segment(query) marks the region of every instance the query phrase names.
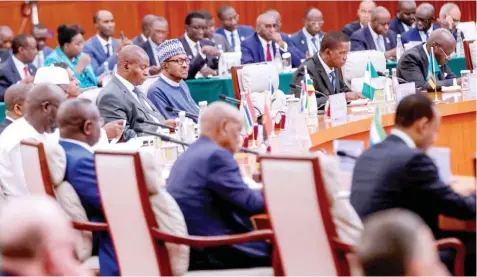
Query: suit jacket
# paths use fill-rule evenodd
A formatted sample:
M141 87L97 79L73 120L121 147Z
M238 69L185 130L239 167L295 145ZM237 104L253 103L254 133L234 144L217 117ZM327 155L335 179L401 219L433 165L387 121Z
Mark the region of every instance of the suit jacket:
M105 123L121 119L126 121L126 123L121 140L126 141L139 135L143 135L141 133L137 134L134 128L139 128L146 130L154 131L158 128L145 123L140 124L136 121L138 117L148 120L153 120L153 115L160 121L164 121L164 117L159 113L152 103L144 94L144 91L141 95L142 99L153 109L153 114L141 106L131 93L114 74L111 80L101 91L97 99L97 105L99 109L101 117L105 118Z
M66 155L66 164L65 181L69 182L77 193L82 205L86 212L89 221L94 222L105 222L104 215L102 210L101 201L99 194L95 169L94 154L85 148L77 144L59 139L59 143L63 148ZM118 276L119 273L114 249L108 232L103 231L101 232L93 232L94 240L98 245L98 255L100 266L100 276Z
M0 49L0 63L6 62L5 61L9 58L7 57L11 56L11 50L9 49L2 49L4 48Z
M4 129L12 123L14 121L9 120L11 119L5 118L0 124L0 136L2 132L3 134Z
M402 24L404 23L402 22L397 16L393 18L389 24L389 29L393 31L393 32L397 34L401 34L405 32L406 32ZM411 29L411 28L412 27L408 28Z
M178 39L182 44L187 55L191 61L189 66L188 79L194 79L196 75L205 64L210 68L214 69L218 69L218 57L209 55L206 55L205 60L201 55L197 54L194 58L193 53L188 44L184 36L183 36ZM215 46L215 44L209 40L203 39L199 41L201 47L206 45L211 46Z
M236 43L240 43L250 36L254 35L255 31L256 30L252 27L247 25L240 25L236 27L240 38L240 41L234 42ZM223 36L228 40L223 27L219 27L216 31L217 34L221 34Z
M225 37L217 33L214 33L212 40L211 38L212 43L214 43L218 48L220 44L220 46L224 52L234 52L234 49L232 49L231 45L230 45Z
M292 35L291 39L294 43L297 49L300 51L304 58L305 56L306 58L306 54L309 50L307 49L309 49L306 37L302 29L301 30ZM320 32L319 34L320 40L323 39L323 38L325 34L324 32Z
M283 32L280 33L282 39L287 45L287 51L291 54L292 62L292 66L295 67L299 67L301 63L301 60L305 59L305 54L298 48L293 40L291 35Z
M140 34L138 35L132 39L132 43L136 45L141 46L144 42L148 41L143 39L141 34Z
M412 28L408 30L410 31L404 32L405 33L401 34L401 37L403 45L406 43L408 43L414 41L422 41L421 37L417 28ZM433 26L433 30L440 28L438 25L434 24ZM425 42L424 40L423 42Z
M428 63L428 58L423 48L423 44L417 46L410 49L403 54L400 59L397 66L397 77L401 78L409 82L415 82L416 89L417 87L430 90L432 89L426 80L429 62ZM457 76L451 71L449 66L446 64L441 66L439 74L437 76L437 87L448 86L452 86L453 80Z
M382 142L368 149L360 156L355 165L352 182L350 202L362 219L378 211L395 208L401 208L411 210L422 218L429 226L437 238L441 237L438 226L438 215L441 214L462 219L476 219L476 196L462 197L439 179L438 170L430 157L423 151L408 147L400 137L391 134Z
M152 48L151 44L148 39L145 42L140 45L139 45L147 54L149 58L150 62L150 66L154 66L158 65L154 56L156 51Z
M91 64L93 68L94 72L96 76L100 76L105 70L104 66L104 62L108 61L108 69L112 71L117 63L117 57L115 53L119 43L119 39L112 39L112 45L113 53L109 53L111 54L108 58L96 34L86 41L83 52L88 54L91 58Z
M368 26L366 26L357 31L352 34L351 39L351 51L372 50L378 50L375 44L370 30ZM396 42L396 35L393 31L389 30L386 34L383 35L384 40L385 50L388 51L396 48L397 43Z
M350 37L351 37L354 32L360 29L361 29L361 25L359 21L354 21L349 23L343 27L342 32L346 34Z
M4 95L6 91L11 85L15 84L19 81L22 81L19 72L18 72L12 57L11 55L5 62L0 65L0 102L4 102ZM37 70L35 66L31 64L28 64L28 68L30 76L34 76Z
M304 77L304 68L306 65L308 73L312 79L315 90L320 92L328 96L334 94L351 91L349 87L344 83L342 76L339 69L335 68L335 89L334 89L326 72L318 57L318 54L316 54L306 60L296 71L293 76L292 83L296 86L301 86L301 81ZM318 108L324 108L327 98L321 95L316 93L317 102ZM299 99L301 90L295 87L291 87L290 92L295 94Z
M196 141L174 163L167 181L167 191L174 197L183 213L189 234L203 236L229 235L243 233L253 230L249 216L264 212L263 192L251 190L243 181L236 161L231 152L223 148L207 137L201 137ZM238 268L270 265L270 249L266 242L250 242L228 246L201 248L203 247L191 247L191 257L189 269Z

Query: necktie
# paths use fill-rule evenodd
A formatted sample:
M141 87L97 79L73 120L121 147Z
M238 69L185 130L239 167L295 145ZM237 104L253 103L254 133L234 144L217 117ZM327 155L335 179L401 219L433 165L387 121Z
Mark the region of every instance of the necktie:
M106 49L106 56L109 57L110 57L110 49L109 48L110 44L109 43L105 45Z
M39 68L43 66L43 58L41 52L38 53L37 68Z
M376 46L379 51L384 52L385 52L385 51L382 46L382 38L383 40L382 36L378 36L377 40L375 41L377 41L377 45Z
M196 55L195 56L199 55L200 53L199 43L196 43L195 47L196 51Z
M335 89L335 72L333 71L329 73L329 78L333 88L334 91Z
M426 42L429 38L429 34L426 30L425 34L426 36Z
M141 90L139 88L135 87L133 90L133 91L137 96L139 102L141 106L146 112L146 119L151 119L156 122L158 123L160 122L159 118L160 118L149 104L146 103L145 97Z
M236 47L235 42L235 38L234 33L232 33L230 34L231 40L231 45L233 50L235 51L235 45Z
M313 54L313 55L319 51L319 48L316 43L317 40L316 37L314 37L310 40L312 41L312 45L314 50L312 54Z
M272 61L271 48L271 43L269 43L267 44L266 57L266 61Z
M26 66L25 64L24 69L25 78L29 76L30 76L28 68L27 64Z

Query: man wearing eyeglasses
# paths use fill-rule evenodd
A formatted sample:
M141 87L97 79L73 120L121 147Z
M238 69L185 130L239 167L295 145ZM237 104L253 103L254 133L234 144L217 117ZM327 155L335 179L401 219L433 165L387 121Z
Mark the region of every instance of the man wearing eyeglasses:
M439 13L439 17L438 21L441 27L450 30L451 32L454 36L454 38L457 38L457 26L460 22L461 18L461 12L459 8L456 4L452 3L445 3L441 8ZM462 32L461 34L463 39L464 39L463 34Z
M170 106L179 110L198 115L200 109L192 98L188 87L184 80L188 77L190 60L184 48L178 39L164 41L158 48L157 53L162 70L158 79L150 88L148 92L148 98L166 119L172 119L177 117L177 114L166 110L166 106Z
M197 77L204 77L217 75L216 69L218 68L218 57L220 54L219 50L216 48L214 43L208 40L204 39L204 35L207 29L206 17L201 12L193 11L187 15L185 20L186 32L183 37L179 38L186 53L191 62L189 67L187 79L193 79Z
M433 23L435 17L434 15L435 11L433 6L428 3L424 3L419 5L416 11L416 27L412 28L408 31L402 34L402 40L403 44L415 41L420 42L426 42L429 38L432 31L439 28L439 26Z
M416 89L417 88L427 89L429 91L434 91L434 90L428 81L429 60L432 49L439 67L436 71L436 85L438 90L443 86L452 86L456 75L452 72L447 64L450 58L450 54L454 52L456 45L456 41L450 31L444 28L440 28L432 32L428 41L405 52L398 63L396 76L408 82L415 82ZM461 78L456 79L458 85L460 84Z
M319 52L320 48L321 42L325 34L321 29L324 23L323 16L320 10L315 8L311 8L305 11L304 18L304 27L299 31L292 35L291 39L299 50L301 51L306 58L310 57Z

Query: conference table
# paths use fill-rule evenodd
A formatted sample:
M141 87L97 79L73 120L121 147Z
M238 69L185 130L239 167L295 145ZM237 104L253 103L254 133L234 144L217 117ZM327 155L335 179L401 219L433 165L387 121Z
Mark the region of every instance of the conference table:
M209 103L219 100L219 95L224 94L230 97L234 97L232 81L230 77L216 77L212 78L206 78L187 80L186 82L193 98L197 103L200 101L206 101ZM467 69L465 59L464 57L454 57L448 63L453 73L460 77L461 70ZM287 95L289 92L289 87L294 73L279 73L279 89ZM387 70L388 68L390 75L393 68L397 66L397 61L388 61L386 65Z

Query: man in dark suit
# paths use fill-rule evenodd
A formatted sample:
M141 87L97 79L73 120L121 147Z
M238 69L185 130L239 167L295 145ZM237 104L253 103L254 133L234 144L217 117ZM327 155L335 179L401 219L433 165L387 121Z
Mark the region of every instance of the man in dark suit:
M184 216L189 235L208 236L233 235L248 232L254 230L250 221L250 216L264 212L264 205L263 192L251 190L243 180L234 154L240 147L241 117L240 112L234 107L222 102L215 102L206 108L200 119L201 133L199 139L194 143L177 159L172 168L166 186L167 190L177 202ZM248 268L271 265L270 250L270 245L263 241L258 241L227 246L213 247L191 247L189 270L206 269Z
M234 8L228 5L221 5L217 11L217 15L220 21L221 26L215 31L219 34L225 37L231 46L234 52L241 52L241 42L250 36L254 35L254 30L251 26L243 25L238 25L239 17Z
M155 75L159 74L161 68L157 56L157 47L163 42L164 42L167 37L169 32L168 25L168 21L163 17L156 16L153 20L150 25L149 36L147 40L139 46L145 50L149 58L150 63L149 74L151 75Z
M429 58L432 46L436 60L440 67L438 68L436 85L438 89L443 86L452 86L456 75L452 72L447 64L451 54L455 50L456 42L452 35L447 29L442 28L432 32L428 41L428 42L415 47L405 52L399 61L397 68L397 77L398 77L408 82L415 82L415 87L434 91L434 89L430 86L428 78ZM456 82L460 84L461 80L459 77Z
M396 56L396 35L393 31L389 30L390 12L385 8L380 6L375 9L372 14L370 24L353 33L351 37L351 51L372 50L377 50L383 52L386 59L388 59Z
M45 45L49 37L49 33L48 30L44 25L40 24L36 24L32 27L32 31L31 33L35 39L37 43L37 45L38 53L33 62L33 63L37 69L43 66L46 58L46 57L54 50Z
M416 5L415 1L401 0L398 3L398 11L397 16L392 19L388 27L397 34L401 34L407 31L412 28L415 21Z
M93 21L97 34L89 39L85 44L83 51L91 57L91 62L95 75L99 76L108 70L113 70L117 62L117 57L116 53L120 51L123 46L131 44L129 40L125 39L120 41L111 37L114 35L115 25L114 17L111 12L104 10L100 10L94 14ZM105 68L105 63L107 63L107 68Z
M66 156L66 164L65 181L69 182L77 194L86 212L89 221L94 222L105 222L99 194L95 169L93 146L99 141L101 124L99 111L95 104L86 99L72 99L67 101L59 108L57 116L59 125L60 135L60 139L59 143L64 149ZM115 252L108 232L104 231L93 232L94 241L97 245L101 276L119 276L119 270L117 265Z
M419 5L416 12L416 27L412 28L408 31L402 34L402 40L403 44L415 41L420 42L426 42L428 39L432 31L439 28L439 26L433 23L435 17L434 14L434 8L431 4L427 3L422 3L424 4Z
M202 13L194 11L187 15L185 20L186 32L179 40L182 44L190 61L188 80L196 78L197 73L200 72L202 76L206 76L217 75L216 69L218 68L218 57L220 54L219 50L215 47L214 43L209 40L204 39L204 34L207 28L206 19Z
M125 120L126 122L121 141L127 141L142 134L136 134L135 128L139 128L154 131L158 129L147 123L138 123L136 119L141 118L166 124L173 126L174 122L165 120L146 96L144 92L141 91L136 87L141 85L147 77L147 69L149 65L149 60L147 55L144 50L135 45L129 45L121 50L118 54L118 68L112 79L101 91L97 99L97 103L101 116L105 119L106 123L117 120Z
M216 33L215 22L214 17L206 10L200 10L199 12L203 14L206 20L207 29L204 33L204 39L209 40L220 50L224 52L234 52L234 50L223 35Z
M141 26L143 32L132 39L132 43L139 46L145 43L148 39L150 35L150 28L152 23L156 17L156 15L150 14L149 14L145 16L144 15Z
M38 52L36 44L36 41L33 36L22 34L17 36L13 39L12 46L13 55L8 58L0 67L0 102L4 102L4 95L7 88L16 83L21 81L23 83L32 83L36 72L36 67L31 64Z
M294 34L293 34L291 38L295 45L301 52L306 58L310 57L319 52L322 38L326 34L320 30L324 23L323 16L320 10L315 8L311 8L306 10L304 16L304 28Z
M436 238L441 238L446 235L439 229L438 218L440 214L456 218L467 220L476 218L476 200L475 189L467 195L461 195L452 190L449 185L440 180L437 167L426 152L436 141L440 123L440 116L438 108L434 105L427 95L421 94L413 94L404 98L398 105L395 116L395 127L384 141L371 147L362 154L356 162L353 174L350 201L359 216L363 219L376 212L394 208L401 208L410 210L420 216L427 224L433 232ZM443 251L440 258L446 262L450 259ZM472 241L475 248L475 233ZM473 262L475 271L475 256Z
M6 90L5 97L6 116L2 123L0 123L0 135L4 130L4 129L17 119L23 117L23 111L24 103L26 96L27 92L32 88L32 84L24 84L18 83L20 84L15 84L11 86Z
M278 51L280 55L288 51L291 55L293 65L296 66L301 63L301 55L298 50L294 46L293 42L289 38L291 45L284 41L280 33L276 18L272 15L268 13L260 14L257 20L256 33L243 41L241 45L242 52L241 63L245 64L263 62L269 62L273 61Z
M322 94L316 93L317 103L319 109L324 107L329 95L340 93L346 93L346 97L347 101L363 98L360 92L352 92L344 82L340 73L340 69L346 62L347 55L349 51L349 38L341 32L333 31L326 33L322 41L320 52L309 58L300 66L293 76L291 88L290 92L295 94L296 97L300 98L301 88L301 82L304 78L304 67L306 67L314 86L315 90Z
M343 27L342 32L346 34L350 37L356 31L368 25L369 21L370 21L371 15L376 6L374 2L372 1L365 0L360 3L357 13L359 19L358 21L354 21L348 24Z

